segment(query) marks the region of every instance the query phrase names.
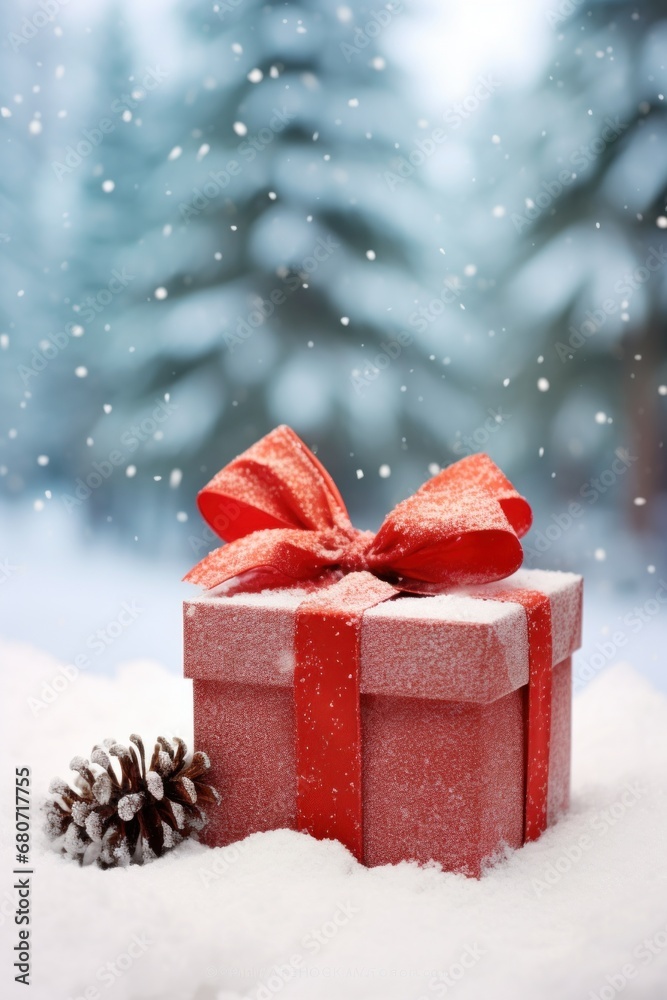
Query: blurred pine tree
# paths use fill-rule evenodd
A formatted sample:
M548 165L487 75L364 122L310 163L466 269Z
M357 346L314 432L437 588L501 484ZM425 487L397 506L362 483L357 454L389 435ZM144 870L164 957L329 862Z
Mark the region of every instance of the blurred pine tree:
M131 233L143 222L144 234L132 247L128 239L115 251L115 264L137 275L107 338L84 338L99 384L98 397L114 407L92 430L97 454L104 455L168 393L172 410L160 436L137 449L136 489L148 523L155 525L156 510L192 509L193 494L220 465L283 420L321 451L360 516L399 499L408 478L415 487L426 477L428 462L453 455L446 442L468 397L455 380L444 381L442 332L458 321L460 293L424 334L408 320L418 302L442 297L447 271L439 250L442 228L432 193L418 175L408 184L391 182L403 148L408 155L421 135L402 77L390 69L382 52L382 36L405 14L399 7L342 6L329 0L304 0L299 4L227 0L210 12L209 4L191 3L186 12L190 34L182 37L183 72L177 70L151 105L154 166L143 160L131 204L119 202L134 177L119 146L116 165L109 166L112 145L105 141L105 175L118 183L107 203L124 217ZM167 480L172 467L182 471L182 488L166 498L153 484L155 474ZM406 477L397 485L378 476L378 466L400 456ZM104 487L105 497L119 509L122 473ZM96 215L98 230L111 231L112 221ZM359 484L357 469L366 470L367 478Z
M12 498L19 496L36 473L38 454L46 450L25 432L26 418L32 407L32 382L25 369L34 363L39 339L47 328L53 302L52 269L44 250L42 214L44 159L50 124L43 116L39 84L35 84L35 63L40 67L45 56L45 40L17 10L5 5L0 9L0 31L2 72L12 86L4 85L0 99L0 253L3 293L0 297L0 362L3 377L0 398L0 492Z
M594 471L605 469L619 445L637 458L621 488L634 524L643 526L652 507L634 505L633 497L653 498L666 483L665 462L659 460L659 409L665 405L657 390L667 373L658 366L664 351L664 317L667 304L667 166L666 71L667 19L664 4L653 2L637 5L616 0L599 0L591 4L556 3L546 15L554 33L554 52L541 89L524 99L525 114L514 118L515 130L510 139L513 156L502 172L508 189L515 191L508 217L517 232L515 250L498 276L497 308L514 330L514 344L528 348L521 369L528 378L524 398L534 396L536 354L545 358L540 371L551 383L542 408L535 408L535 423L564 493L574 494ZM522 316L516 305L523 300L529 304Z
M180 17L177 43L156 45L165 63L150 64L129 7L112 0L72 61L69 117L45 120L43 135L14 135L15 162L0 180L7 221L9 286L30 282L27 298L8 303L11 362L27 363L40 339L67 330L67 345L30 384L28 400L18 374L5 397L22 446L2 440L13 493L48 473L34 470L37 454L52 455L47 485L69 494L114 453L119 462L79 510L115 520L124 538L138 534L153 552L167 523L187 537L193 528L173 519L177 509L194 515L194 493L220 465L282 420L291 424L325 458L362 526L423 481L430 466L484 448L535 495L555 471L565 494L571 493L622 444L642 455L630 496L655 492L657 351L665 292L662 266L624 296L616 290L659 246L665 211L664 22L659 6L604 2L549 10L554 54L544 85L531 94L504 81L459 128L453 126L445 93L437 121L411 105L411 85L389 56L412 13L403 6L342 5L334 0L179 2L163 18ZM54 62L44 33L15 70L30 91L33 54ZM591 337L584 334L607 299L618 304ZM567 358L561 347L573 334L583 341ZM435 148L430 138L436 125L447 135ZM596 412L608 413L614 423L596 422Z

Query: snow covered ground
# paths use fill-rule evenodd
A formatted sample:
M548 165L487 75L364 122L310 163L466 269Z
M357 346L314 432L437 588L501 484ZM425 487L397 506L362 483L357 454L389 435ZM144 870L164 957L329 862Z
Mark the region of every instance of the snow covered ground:
M575 701L573 799L571 813L537 842L512 853L478 882L409 864L366 871L340 845L285 831L254 835L238 845L214 851L189 842L151 866L122 870L82 869L52 853L38 828L38 812L34 809L32 923L33 985L29 995L38 1000L85 997L89 1000L232 1000L283 997L293 1000L435 1000L440 997L506 1000L612 1000L616 995L639 1000L665 1000L667 990L667 699L626 664L616 664L599 675ZM69 777L68 762L75 753L88 754L94 742L107 735L123 740L137 730L149 741L157 734L191 736L190 685L152 661L127 662L110 677L84 671L64 685L53 703L35 713L28 700L59 673L60 663L25 644L0 644L2 702L5 715L2 734L0 923L3 997L24 996L23 988L13 984L12 947L16 944L13 835L13 767L30 765L35 807L54 775Z

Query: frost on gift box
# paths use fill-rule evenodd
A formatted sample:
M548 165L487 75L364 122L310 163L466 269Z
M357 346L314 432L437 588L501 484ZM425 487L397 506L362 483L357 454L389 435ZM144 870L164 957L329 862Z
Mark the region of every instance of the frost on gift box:
M571 655L580 643L582 579L572 574L519 570L522 556L519 538L530 526L530 507L486 455L472 456L446 469L391 512L376 535L353 529L337 489L319 462L289 429L280 427L223 469L198 497L202 514L228 543L209 556L186 577L210 590L185 604L185 674L194 679L195 741L210 754L213 778L224 799L206 834L209 844L223 845L259 830L287 827L341 840L366 865L435 860L448 869L478 876L485 862L505 846L516 847L535 837L567 807L569 794Z
M478 875L482 862L505 844L516 848L523 842L528 706L528 640L526 613L521 604L491 599L498 583L478 590L488 591L489 601L460 594L424 597L398 596L363 613L361 632L361 796L363 812L363 859L368 865L435 859L446 868ZM194 678L195 744L206 748L212 763L212 778L222 795L222 806L213 816L205 836L212 845L228 844L258 830L297 826L297 777L295 704L293 686L296 612L307 593L293 589L227 597L203 596L185 604L185 674ZM571 574L521 570L502 585L505 591L530 587L548 595L552 611L554 636L548 790L548 822L567 807L569 790L571 654L580 642L581 579Z

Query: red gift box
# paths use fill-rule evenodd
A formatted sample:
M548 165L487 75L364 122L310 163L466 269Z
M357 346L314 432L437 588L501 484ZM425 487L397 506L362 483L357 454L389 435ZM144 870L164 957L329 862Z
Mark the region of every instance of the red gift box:
M522 570L519 537L530 525L530 508L485 455L463 460L439 475L389 515L377 535L352 529L336 488L318 462L291 431L280 427L219 473L199 497L201 512L229 544L207 557L187 578L211 587L233 578L233 584L185 602L185 674L194 680L195 743L210 755L213 779L224 799L204 834L209 845L224 845L258 831L286 827L341 839L366 865L435 860L448 869L478 876L486 859L535 837L567 807L569 796L571 655L581 642L581 578L572 574Z

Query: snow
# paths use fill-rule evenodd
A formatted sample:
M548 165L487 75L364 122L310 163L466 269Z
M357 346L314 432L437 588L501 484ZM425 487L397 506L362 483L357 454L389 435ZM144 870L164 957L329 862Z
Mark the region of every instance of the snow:
M212 850L188 841L148 867L106 871L79 868L50 851L33 810L33 1000L73 997L156 998L163 1000L236 1000L279 996L292 1000L416 1000L454 995L464 1000L557 1000L621 995L634 1000L661 1000L667 993L667 857L664 847L667 824L667 700L627 664L617 663L599 675L574 702L573 809L537 842L509 855L478 881L410 864L366 870L339 845L286 831L257 834L234 846ZM24 644L0 645L2 704L12 706L1 730L5 776L16 766L31 766L33 803L44 798L52 776L70 779L69 762L106 736L123 741L137 731L150 743L156 735L191 737L191 685L151 661L120 664L112 678L82 672L35 718L26 698L61 669L57 660ZM11 785L1 782L4 883L1 896L3 983L12 983L11 955L16 929L8 918L16 904L8 874L13 866ZM18 986L3 986L3 997L21 996Z

